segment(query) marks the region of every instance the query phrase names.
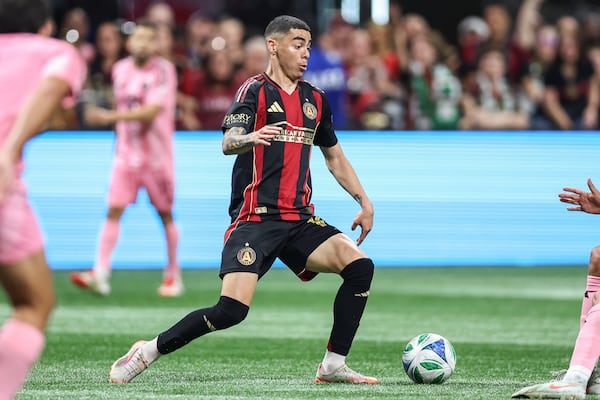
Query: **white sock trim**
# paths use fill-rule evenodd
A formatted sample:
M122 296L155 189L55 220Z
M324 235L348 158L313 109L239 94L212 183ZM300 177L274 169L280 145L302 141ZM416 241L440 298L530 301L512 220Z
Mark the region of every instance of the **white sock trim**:
M111 269L109 267L105 267L97 265L94 265L93 269L92 269L97 279L105 281L109 281L111 273Z
M345 364L346 356L341 355L330 351L326 351L322 364L325 373L330 373L336 370Z
M592 373L592 371L582 366L576 365L574 366L570 366L565 375L563 381L568 382L583 384L586 385Z
M157 337L155 337L155 338L145 343L141 348L142 354L145 360L150 364L152 363L162 355L158 352L157 345Z

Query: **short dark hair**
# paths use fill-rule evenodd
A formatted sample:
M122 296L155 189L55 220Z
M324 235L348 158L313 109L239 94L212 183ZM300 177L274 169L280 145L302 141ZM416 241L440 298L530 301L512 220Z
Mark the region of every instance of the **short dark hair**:
M292 29L298 29L305 30L311 32L309 25L301 19L292 16L286 15L282 15L273 19L267 26L265 30L265 38L268 38L276 34L281 34L285 35Z
M51 10L47 0L0 0L0 33L37 33L51 17Z

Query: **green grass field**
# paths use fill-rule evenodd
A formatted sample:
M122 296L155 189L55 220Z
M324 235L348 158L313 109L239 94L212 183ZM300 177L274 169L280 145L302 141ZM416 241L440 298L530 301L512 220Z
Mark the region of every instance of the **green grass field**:
M340 277L323 274L311 283L301 283L287 269L274 269L261 281L249 316L241 325L205 336L174 353L159 360L129 385L111 385L106 382L108 368L136 339L153 337L193 309L213 304L218 297L220 285L216 270L185 270L184 275L187 293L179 299L162 299L155 295L161 271L114 271L113 292L107 299L85 293L69 284L67 271L55 272L55 280L59 301L50 325L46 350L17 399L390 399L509 399L510 394L522 386L551 379L549 371L567 367L578 329L581 298L585 286L586 266L573 267L503 268L421 268L377 269L368 306L348 360L350 366L364 373L380 377L381 385L317 385L313 383L315 370L323 355L332 320L332 304ZM436 332L449 338L457 351L457 368L450 380L442 385L418 385L411 383L402 368L401 353L409 339L422 332ZM0 300L0 321L7 317L9 309L3 296Z

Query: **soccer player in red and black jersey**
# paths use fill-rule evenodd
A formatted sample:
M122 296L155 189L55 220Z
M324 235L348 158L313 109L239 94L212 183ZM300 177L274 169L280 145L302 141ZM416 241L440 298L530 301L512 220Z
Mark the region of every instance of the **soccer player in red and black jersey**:
M308 63L311 35L309 26L303 21L291 16L279 16L270 22L265 32L270 59L265 72L248 80L241 86L223 123L223 153L238 155L233 169L230 211L232 222L226 232L220 274L223 281L220 299L214 306L194 311L152 340L136 342L127 354L116 361L111 367L110 382L128 383L160 356L175 351L191 341L209 332L228 328L241 322L247 315L258 281L270 268L276 258L280 258L301 280L308 281L321 272L337 273L344 279L334 301L334 322L323 362L318 366L315 382L344 382L378 384L378 379L360 374L347 367L346 360L367 301L374 270L373 262L357 247L372 229L374 210L354 170L344 154L333 129L330 107L323 92L302 79ZM362 207L353 221L352 230L360 225L362 231L356 242L314 214L309 163L313 144L320 147L329 169L339 183Z

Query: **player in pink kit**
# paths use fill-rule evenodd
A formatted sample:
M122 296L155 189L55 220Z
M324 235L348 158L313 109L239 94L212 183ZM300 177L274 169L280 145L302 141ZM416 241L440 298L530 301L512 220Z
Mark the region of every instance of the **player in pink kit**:
M580 321L580 329L572 353L568 370L558 371L555 380L522 388L513 394L512 398L562 399L579 400L585 399L587 395L600 395L600 379L595 372L600 355L600 261L599 256L600 248L596 247L592 251L588 267L588 273L585 292L582 303ZM587 182L590 191L569 187L563 188L564 192L559 194L560 201L571 205L566 210L594 214L600 214L600 192L589 178Z
M45 341L44 331L55 301L51 273L46 261L42 235L27 198L25 186L21 177L22 168L21 153L27 141L43 131L53 112L63 105L72 105L82 86L86 75L86 66L75 48L66 42L44 37L51 34L50 8L45 0L2 0L0 6L0 124L0 281L13 308L12 314L0 329L0 400L12 399L23 385L29 372L41 354Z
M118 240L120 219L128 205L135 202L139 189L145 188L152 203L159 215L163 224L167 243L168 262L158 294L165 297L174 297L183 294L181 273L177 260L178 231L173 219L174 171L173 139L175 118L176 74L174 66L164 58L157 56L157 28L153 23L143 20L138 22L127 43L130 56L116 63L113 69L113 81L116 110L96 110L97 116L105 124L116 124L117 144L108 198L109 210L101 232L97 257L92 271L72 272L71 281L81 287L102 295L108 295L110 291L109 279L111 270L110 258Z

